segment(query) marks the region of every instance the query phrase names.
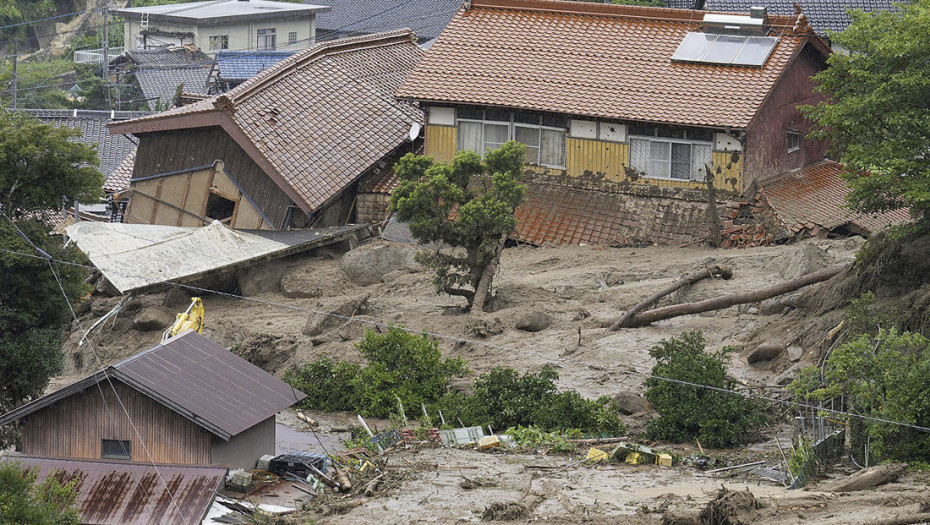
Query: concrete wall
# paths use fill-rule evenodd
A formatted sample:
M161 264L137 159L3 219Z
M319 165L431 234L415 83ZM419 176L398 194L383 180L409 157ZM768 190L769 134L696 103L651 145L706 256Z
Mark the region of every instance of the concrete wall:
M257 47L257 30L262 29L276 29L276 50L292 50L303 49L312 45L315 34L315 15L306 15L277 21L241 22L222 25L197 26L191 25L184 26L159 22L153 18L149 22L148 32L156 31L186 33L193 33L193 39L187 39L182 43L192 43L205 53L212 55L217 51L210 49L210 36L228 35L228 49L238 51L255 51ZM137 49L137 37L141 31L141 21L127 19L124 23L124 40L126 49ZM288 45L290 32L297 32L297 41L295 45Z
M211 460L212 464L228 465L230 469L254 469L257 461L263 454L275 455L275 418L272 416L232 438L227 442L213 435Z

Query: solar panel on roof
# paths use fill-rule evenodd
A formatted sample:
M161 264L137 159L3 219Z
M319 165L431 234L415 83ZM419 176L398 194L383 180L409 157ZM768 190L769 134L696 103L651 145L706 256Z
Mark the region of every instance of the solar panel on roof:
M778 37L755 36L689 32L681 43L673 56L671 60L680 61L724 65L752 66L761 67L768 58L778 41Z

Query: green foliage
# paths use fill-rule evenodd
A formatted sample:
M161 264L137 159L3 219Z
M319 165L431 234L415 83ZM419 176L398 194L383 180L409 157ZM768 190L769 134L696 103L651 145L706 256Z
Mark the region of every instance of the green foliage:
M100 163L92 147L79 143L72 142L68 139L80 135L79 131L42 123L36 119L22 113L6 111L0 111L0 205L6 213L16 219L25 213L59 208L63 198L69 201L94 202L102 193L103 176L96 167Z
M822 375L819 368L809 368L789 386L797 398L806 401L824 401L845 396L848 412L925 427L930 426L930 340L917 333L900 333L893 329L879 329L875 334L861 333L837 349L826 359ZM885 459L930 461L930 436L911 428L856 418L850 421L854 431L858 430L870 438L872 455Z
M647 423L646 434L649 438L682 442L697 439L706 446L720 447L744 443L754 438L765 419L760 403L749 398L699 387L650 378L645 381L646 389L645 397L660 416ZM705 352L705 341L700 331L682 332L680 337L662 341L650 349L650 355L657 361L651 372L654 376L730 390L736 385L726 375L726 356L733 350L728 347L712 353Z
M816 457L810 440L806 438L801 438L793 450L788 459L788 466L792 476L799 479L801 481L800 485L802 486L817 475L818 466Z
M49 17L55 13L55 4L53 0L0 0L0 27ZM0 29L0 41L8 42L12 38L23 38L26 33L26 25L13 28Z
M50 475L40 483L35 483L37 476L35 472L24 469L21 465L13 461L0 462L0 523L7 524L52 525L76 525L80 522L78 511L75 503L77 495L75 489L77 479L63 485L56 476Z
M849 53L833 53L828 60L829 67L815 77L819 90L831 100L803 110L819 124L812 137L830 140L835 155L847 165L846 181L851 190L848 199L854 209L864 212L877 212L906 207L920 217L930 208L930 160L925 147L930 140L930 117L923 102L930 94L930 0L919 0L910 4L901 3L896 11L852 12L853 24L842 32L830 35L834 43L847 49Z
M432 158L407 154L394 166L400 182L391 197L391 207L396 211L398 219L409 223L411 233L422 244L441 242L448 246L464 248L465 254L436 249L419 255L418 260L436 271L434 281L437 291L465 297L471 309L482 278L486 277L486 292L490 290L493 275L485 276L485 270L499 259L501 237L515 232L517 221L513 214L515 209L525 199L526 187L519 184L525 160L525 145L511 140L496 150L489 150L483 159L473 152L463 151L456 154L452 163L435 162Z
M474 383L474 395L468 398L460 409L463 419L478 425L489 425L497 429L535 426L546 431L579 429L584 432L600 432L616 435L625 433L625 429L617 414L619 410L607 396L594 400L586 399L574 390L559 391L555 384L559 375L551 366L546 366L538 373L526 373L521 375L513 369L497 367L477 378ZM454 406L443 412L454 413Z
M550 452L556 453L571 452L575 450L576 446L568 440L581 438L583 434L580 430L574 429L563 431L546 432L534 425L529 427L520 426L507 428L505 434L512 436L516 445L521 448L539 447L543 446L548 448Z
M407 407L415 410L423 404L437 403L448 391L450 380L467 372L464 361L459 358L443 359L437 342L425 335L415 335L393 326L384 335L367 330L363 340L356 345L362 357L368 361L366 366L323 358L286 373L284 380L305 392L309 396L299 405L303 408L317 410L353 410L365 416L388 417L397 410L397 397Z

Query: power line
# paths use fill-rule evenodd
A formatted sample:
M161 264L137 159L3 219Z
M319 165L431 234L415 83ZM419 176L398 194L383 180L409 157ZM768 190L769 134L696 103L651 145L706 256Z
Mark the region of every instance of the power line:
M83 10L75 12L62 15L58 15L29 21L6 25L0 26L0 30L9 28L22 26L35 24L51 20L67 17L78 15L85 13L88 10Z
M174 495L161 474L145 442L126 408L95 349L95 344L92 337L85 333L91 343L89 346L99 368L114 394L128 421L151 463L156 474L164 486L178 513L185 525L189 523L186 517L177 502ZM75 311L61 280L52 263L55 259L40 248L28 237L1 208L0 213L14 228L19 236L27 242L48 264L71 314L79 329L85 331ZM107 410L109 411L109 407L98 380L97 385Z

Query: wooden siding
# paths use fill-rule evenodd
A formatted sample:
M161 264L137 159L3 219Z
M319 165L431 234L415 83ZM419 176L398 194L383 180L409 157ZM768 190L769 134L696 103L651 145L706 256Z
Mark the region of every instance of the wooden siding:
M200 226L205 223L207 202L210 194L214 193L235 202L232 220L227 223L233 228L248 229L268 229L272 228L262 218L259 212L239 190L234 182L226 172L223 163L218 162L215 166L199 170L156 178L132 182L130 188L135 191L130 194L130 201L126 214L125 222L177 226Z
M28 416L23 426L23 452L29 455L100 459L102 439L130 440L132 461L164 463L205 465L211 463L211 435L200 427L139 392L117 381L112 383L149 451L151 459L134 431L108 382L102 382L99 388L92 386L53 405ZM104 404L100 389L106 400Z
M457 149L457 128L452 126L427 125L425 133L425 144L424 149L425 155L430 156L439 161L450 162L452 161Z
M526 169L538 174L549 176L566 176L586 179L592 182L607 182L689 189L705 189L705 183L697 181L682 181L641 177L629 177L626 170L629 164L629 147L627 143L619 143L568 137L566 141L566 169L561 169L530 165ZM713 152L712 157L716 188L722 191L739 193L742 189L743 153ZM426 154L438 160L451 160L457 148L456 135L456 128L447 126L426 125Z
M213 164L217 160L221 160L225 165L227 171L271 221L272 229L284 229L289 207L293 202L225 131L219 127L214 126L205 128L184 129L140 134L133 176L137 178L189 169Z

